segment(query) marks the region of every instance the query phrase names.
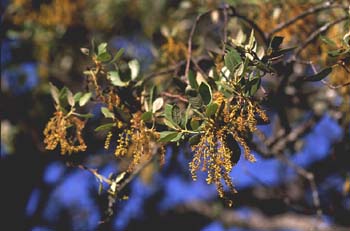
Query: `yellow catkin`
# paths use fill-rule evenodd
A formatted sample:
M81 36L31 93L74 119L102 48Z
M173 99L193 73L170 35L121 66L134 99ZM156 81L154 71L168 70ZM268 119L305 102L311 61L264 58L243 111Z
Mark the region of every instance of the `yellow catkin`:
M53 117L49 121L46 126L43 133L44 135L44 142L46 150L54 150L59 144L61 148L61 155L67 154L71 154L75 152L85 151L87 147L83 139L82 134L82 130L85 126L85 122L74 116L65 117L62 111L56 111ZM71 127L75 132L71 135L67 135L67 129Z

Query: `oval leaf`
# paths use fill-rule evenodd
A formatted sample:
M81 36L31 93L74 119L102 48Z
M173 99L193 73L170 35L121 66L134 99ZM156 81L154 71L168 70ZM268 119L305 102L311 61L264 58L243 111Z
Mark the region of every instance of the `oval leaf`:
M98 131L109 130L116 125L114 124L116 123L109 123L101 125L94 129L96 130L93 130L97 132Z
M86 93L79 99L79 106L84 106L90 99L92 95L92 93L90 92Z
M199 93L204 103L204 104L208 105L211 102L212 98L212 92L210 87L207 83L203 82L202 82L199 87Z
M152 107L152 112L155 113L157 111L161 109L164 103L164 102L163 98L160 97L158 98L153 102Z
M328 67L315 74L304 78L304 81L319 81L323 79L329 75L332 71L332 67Z
M114 119L115 118L113 113L109 111L109 109L105 107L101 107L101 111L103 114L105 118L110 118Z
M162 142L170 142L172 140L177 137L179 132L175 131L162 131L164 132L160 132L160 137L159 141Z
M208 105L206 109L206 116L209 117L213 116L216 112L218 108L218 104L214 103L212 103Z

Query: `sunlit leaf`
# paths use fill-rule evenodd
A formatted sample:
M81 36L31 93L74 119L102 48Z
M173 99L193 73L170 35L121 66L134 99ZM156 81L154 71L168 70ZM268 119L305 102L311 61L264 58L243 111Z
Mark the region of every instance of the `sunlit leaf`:
M169 142L175 138L177 137L179 132L175 131L162 131L164 132L160 132L160 136L159 141L162 142Z
M158 98L153 102L152 107L152 112L154 113L161 109L164 103L164 102L163 98L160 97Z
M91 91L90 93L89 91L88 93L86 93L82 96L81 97L79 100L79 106L84 106L90 99L92 95Z
M105 118L110 118L114 119L115 117L113 113L109 111L109 109L105 107L101 107L101 111Z
M115 126L115 123L109 123L101 125L94 129L96 130L93 131L97 131L95 132L100 131L109 130Z

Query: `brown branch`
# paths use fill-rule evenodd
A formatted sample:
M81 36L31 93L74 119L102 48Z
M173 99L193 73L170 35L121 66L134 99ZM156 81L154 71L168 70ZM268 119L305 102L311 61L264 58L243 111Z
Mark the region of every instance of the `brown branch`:
M188 99L187 99L181 95L174 94L167 92L162 92L161 95L171 98L174 98L179 100L180 101L185 102L183 103L188 103Z
M191 31L188 39L187 56L186 63L185 76L186 81L188 78L189 71L191 58L192 54L192 41L195 30L198 22L202 16L212 11L207 11L209 12L202 13L198 15L197 16L193 25L191 29Z
M324 80L321 80L322 83L331 89L338 89L343 87L348 86L350 85L350 81L343 84L337 85L333 85L329 83Z
M298 55L302 52L304 48L311 44L320 34L325 32L333 26L339 23L348 19L349 19L349 16L345 16L331 22L326 23L326 24L319 28L310 35L305 41L302 45L295 50L295 53L292 59L295 60Z
M323 4L319 6L309 8L307 10L291 19L290 19L285 22L281 23L275 28L267 34L268 39L270 40L273 34L274 34L282 30L291 25L297 21L304 18L309 15L312 14L318 13L318 12L330 9L338 8L342 8L345 9L347 8L341 5L332 5L333 3L333 1L328 1Z
M302 214L287 213L279 215L273 216L265 216L260 211L252 210L248 216L242 216L237 212L231 209L226 209L214 204L207 203L198 201L183 205L177 208L181 211L188 211L195 212L211 219L212 220L218 220L223 223L224 227L229 227L236 226L250 229L263 230L275 230L290 229L304 231L316 230L321 231L344 231L348 230L348 228L335 225L329 225L321 220L313 216L301 215Z

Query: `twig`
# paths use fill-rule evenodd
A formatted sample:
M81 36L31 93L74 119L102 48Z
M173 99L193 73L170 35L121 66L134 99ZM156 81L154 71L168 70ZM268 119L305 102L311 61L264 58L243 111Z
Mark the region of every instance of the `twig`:
M202 13L198 15L197 16L193 25L192 26L190 34L188 39L187 56L186 63L185 76L186 81L188 78L189 71L191 58L192 54L192 41L195 30L198 22L202 16L212 11L207 11L209 12Z
M106 183L110 184L110 186L113 182L109 179L98 173L96 169L88 168L87 166L81 165L76 166L81 169L86 170L93 174L99 181L101 183L105 182Z
M285 22L281 23L275 28L267 34L268 39L270 40L273 34L277 33L278 32L291 25L297 21L311 14L312 14L325 10L337 8L342 8L346 9L344 6L340 5L332 5L333 2L328 1L326 2L320 6L312 7L308 9L307 10L291 19L290 19Z
M338 89L343 87L348 86L350 85L350 81L343 84L338 85L334 85L330 84L326 81L325 80L321 80L322 83L331 89Z
M333 26L339 23L348 19L349 19L349 16L345 16L343 17L338 19L331 22L327 23L312 33L305 41L302 45L295 50L295 53L292 59L295 60L297 56L301 53L303 49L313 42L320 34L326 31L332 27Z
M223 44L222 53L224 54L225 52L227 40L227 30L228 16L227 11L228 5L225 5L224 9L223 10L224 21L223 24Z
M188 101L188 99L187 99L181 95L174 94L167 92L162 92L161 95L171 98L174 98L179 100L185 103L189 102Z
M348 228L335 225L329 225L321 220L311 216L304 215L291 213L287 213L278 215L272 217L263 215L260 211L252 210L247 216L243 216L238 212L231 209L225 209L215 204L211 204L203 202L198 201L183 205L178 207L178 210L195 212L206 217L210 218L212 220L217 220L223 223L224 226L229 227L237 226L240 227L257 230L279 230L290 229L304 231L316 230L321 231L347 231ZM317 229L313 229L316 225Z
M308 180L311 188L312 194L313 203L316 209L316 212L319 217L323 216L322 215L322 212L320 204L319 194L317 188L314 177L314 174L301 167L297 165L291 161L286 157L283 155L277 155L277 158L284 162L285 163L289 166L293 168L296 172L307 180Z

